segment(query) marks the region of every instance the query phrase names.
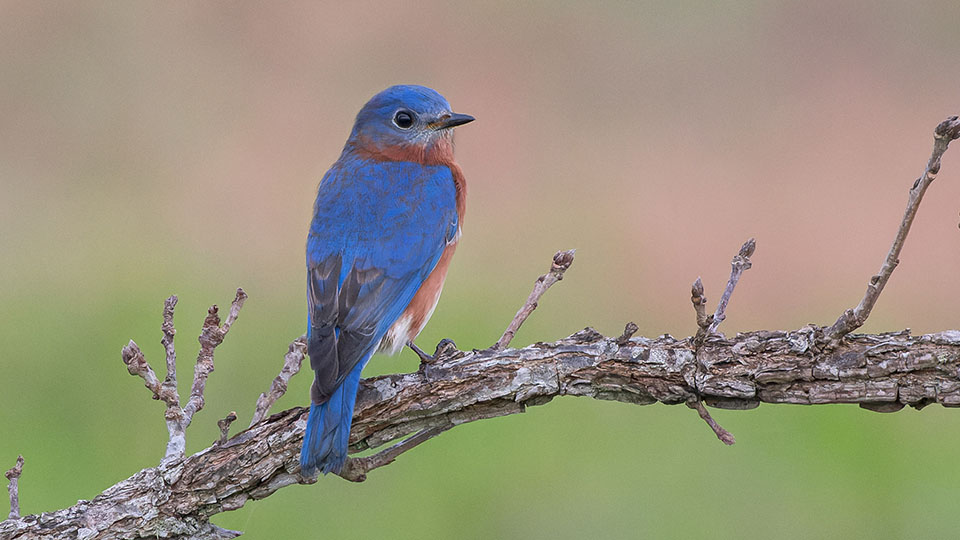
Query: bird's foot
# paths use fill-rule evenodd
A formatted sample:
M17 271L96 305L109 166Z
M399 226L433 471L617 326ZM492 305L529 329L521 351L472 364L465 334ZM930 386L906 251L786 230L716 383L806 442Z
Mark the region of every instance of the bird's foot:
M407 346L411 348L418 356L423 364L429 364L435 362L435 357L428 354L421 349L412 341L408 341Z
M443 339L438 343L434 355L430 355L426 353L416 345L413 341L409 341L407 344L419 357L421 361L421 364L431 364L437 362L437 360L457 350L455 343L451 340L447 339Z

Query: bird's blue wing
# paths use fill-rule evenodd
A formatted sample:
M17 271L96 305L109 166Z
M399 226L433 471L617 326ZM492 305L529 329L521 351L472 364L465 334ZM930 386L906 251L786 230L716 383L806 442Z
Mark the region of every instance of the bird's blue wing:
M447 243L453 239L458 227L455 185L449 168L404 162L382 162L367 160L343 159L329 170L320 185L307 245L308 289L308 350L315 376L312 397L314 404L326 401L354 367L371 355L392 324L397 320L437 263Z

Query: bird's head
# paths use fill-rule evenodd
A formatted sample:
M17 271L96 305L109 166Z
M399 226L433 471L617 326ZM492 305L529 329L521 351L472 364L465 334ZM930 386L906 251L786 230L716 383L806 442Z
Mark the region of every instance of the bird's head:
M440 163L449 162L453 160L452 128L473 121L473 116L453 113L447 100L437 92L427 87L415 85L398 85L390 87L371 98L358 114L346 148L380 159L429 163Z

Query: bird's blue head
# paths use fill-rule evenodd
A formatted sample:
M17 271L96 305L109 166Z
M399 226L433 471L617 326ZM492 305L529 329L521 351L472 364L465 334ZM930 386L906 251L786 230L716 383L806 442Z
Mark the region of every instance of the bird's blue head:
M385 159L403 161L436 162L452 160L452 128L473 121L473 116L453 113L447 100L433 89L416 85L398 85L387 88L370 99L358 114L346 150L354 149Z

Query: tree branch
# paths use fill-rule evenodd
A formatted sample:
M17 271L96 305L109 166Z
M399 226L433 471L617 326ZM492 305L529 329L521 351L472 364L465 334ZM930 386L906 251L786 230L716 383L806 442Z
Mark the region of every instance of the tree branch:
M167 375L162 385L137 344L132 340L122 349L121 356L130 374L141 377L155 399L162 400L167 406L164 417L167 425L169 437L164 459L183 457L186 445L186 429L190 424L194 414L204 407L203 393L208 376L214 369L213 356L215 348L221 343L237 317L247 296L243 290L238 288L226 322L221 327L217 305L210 306L199 339L201 347L196 363L190 398L186 406L181 409L176 372L176 354L174 346L175 329L173 323L174 309L179 299L174 295L169 297L164 303L161 345L165 348Z
M832 325L824 330L823 337L827 346L832 347L837 341L864 324L869 316L882 291L899 262L899 256L924 194L939 172L941 164L941 159L950 142L960 137L960 117L951 116L936 127L934 135L934 147L924 172L914 183L910 190L906 209L892 245L878 274L871 277L866 291L861 301L855 308L846 310Z
M24 462L23 456L19 454L15 466L5 472L5 476L8 481L8 491L10 504L9 519L15 519L20 517L19 494L18 482L21 475Z
M200 335L198 339L201 346L196 363L190 397L186 405L183 409L183 418L184 428L189 426L194 414L203 408L205 402L203 395L207 379L210 373L214 371L214 350L224 339L236 319L243 304L247 298L247 294L242 289L238 288L226 320L221 327L218 311L218 307L214 305L210 307Z
M631 337L637 328L628 324L621 336L610 339L589 328L554 343L538 343L518 350L506 348L545 290L560 279L573 260L573 252L558 252L549 273L539 278L533 292L496 345L488 350L460 351L450 342L441 342L433 363L422 364L417 372L371 378L361 382L350 437L351 454L392 444L374 455L349 459L343 478L363 482L368 472L393 462L398 456L448 429L467 422L524 412L527 406L543 405L558 396L579 396L637 404L685 404L697 410L721 441L732 445L734 437L715 422L704 405L729 409L751 409L762 403L824 404L853 402L869 410L891 413L908 405L919 409L933 403L960 408L960 330L913 337L907 331L874 335L849 334L864 322L894 268L922 194L939 171L940 159L950 141L960 136L960 121L953 116L937 128L934 150L924 175L914 185L902 225L880 274L874 277L860 305L848 311L829 328L809 325L794 331L762 331L738 334L733 339L714 333L741 273L749 267L754 244L749 240L734 259L730 280L713 317L706 315L702 284L698 278L691 291L699 329L696 337L680 340L665 335L655 339ZM168 373L162 385L132 340L121 354L129 372L142 378L154 397L167 403L168 428L173 425L166 458L156 467L143 470L90 500L56 512L8 519L0 524L0 539L77 538L113 539L156 536L173 539L231 538L241 534L211 525L209 516L242 507L247 501L265 498L284 486L317 481L299 477L299 455L308 409L297 407L261 420L303 361L302 337L291 344L282 370L267 393L260 396L252 427L228 439L226 418L221 426L222 440L193 456L183 457L183 431L203 405L204 384L213 367L213 353L236 318L246 296L239 288L226 322L221 327L216 306L210 309L200 337L201 346L189 401L181 411L176 388L173 316L176 296L165 302L163 331Z
M725 311L734 290L743 272L753 267L750 258L754 253L756 246L755 238L751 238L743 244L738 253L731 261L731 274L727 284L706 332L708 334L715 333L719 325L726 317ZM698 311L698 326L700 323L700 316ZM694 286L699 282L699 277L697 282Z
M718 424L712 417L701 400L696 400L696 401L687 403L688 407L697 411L699 415L711 428L718 438L720 440L726 444L731 445L735 444L735 438L732 433L731 433Z
M946 406L960 406L960 330L914 337L905 332L874 335L851 335L828 354L811 353L820 327L806 327L790 332L757 331L728 338L712 335L697 350L690 339L679 340L666 336L655 339L633 337L623 346L589 328L557 342L501 351L456 352L417 372L370 378L361 383L351 437L351 452L379 447L415 433L418 442L454 425L523 412L529 406L542 405L559 396L578 396L643 405L657 403L676 404L699 400L715 408L748 409L763 403L825 404L850 403L885 410L936 403ZM181 460L164 460L159 467L146 469L112 487L92 500L42 516L27 516L0 524L1 538L55 538L76 535L106 539L165 533L167 538L211 538L208 516L242 507L248 500L263 499L284 486L300 483L298 458L308 409L295 408L274 415L226 441ZM371 462L390 460L389 453Z
M534 288L525 302L501 337L491 349L495 350L502 350L507 347L521 326L537 307L540 297L556 282L563 279L563 275L573 262L576 249L566 251L559 251L554 255L551 267L547 274L541 275L535 283Z
M261 394L257 401L254 414L250 423L250 427L264 420L273 404L286 392L289 381L300 369L306 353L306 334L292 341L284 358L284 363L280 373L274 379L268 392Z
M692 285L691 290L691 302L695 310L696 316L696 321L698 329L694 338L696 343L701 343L707 334L707 331L711 324L713 316L706 313L706 298L704 289L701 278L699 276Z

